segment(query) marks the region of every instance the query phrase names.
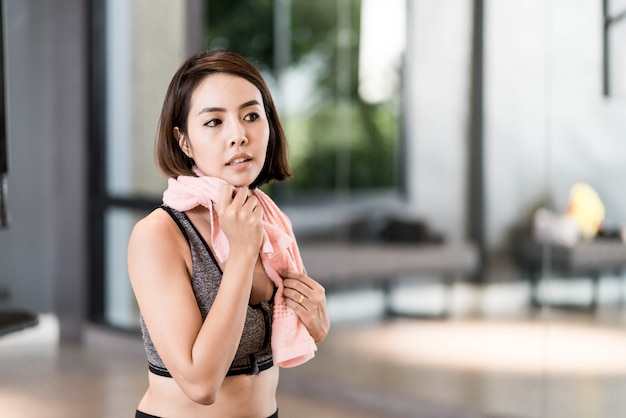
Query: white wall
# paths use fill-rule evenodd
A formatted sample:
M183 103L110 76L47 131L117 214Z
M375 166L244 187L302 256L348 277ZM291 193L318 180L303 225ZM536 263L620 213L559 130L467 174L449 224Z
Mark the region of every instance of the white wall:
M547 6L551 2L543 0L530 0L522 2L510 0L485 1L485 85L484 126L486 217L487 246L491 250L499 248L506 244L508 230L516 226L532 212L533 207L543 203L549 193L548 175L547 132L550 122L549 83L549 38Z
M622 190L626 180L626 167L621 156L626 155L626 104L617 100L606 100L602 95L602 3L596 0L485 0L484 94L485 229L489 254L510 254L509 233L529 221L536 206L546 205L555 210L563 210L570 187L576 181L587 181L598 190L606 205L608 219L619 224L626 223L626 195ZM451 239L464 239L467 195L470 57L473 1L469 0L438 2L419 0L409 2L410 19L407 57L409 183L410 204L418 214Z
M86 262L87 255L86 220L86 159L88 115L87 76L87 10L85 0L46 2L27 0L4 2L7 106L9 150L8 199L11 221L9 229L0 231L0 286L5 286L10 291L10 300L2 303L1 308L16 308L40 312L56 312L61 322L61 337L68 340L79 340L87 297Z
M407 45L407 107L406 111L408 143L407 185L410 205L418 216L428 221L434 230L442 232L449 240L461 240L464 235L467 212L467 151L469 116L469 75L470 65L472 0L457 0L441 2L426 0L409 1L409 27Z
M602 96L602 10L600 2L589 0L554 0L553 39L553 60L551 77L552 93L552 118L550 171L552 191L559 208L563 208L571 184L577 181L587 181L597 190L606 205L608 219L619 224L626 224L626 165L623 160L626 155L626 99L608 99Z
M626 222L626 199L622 191L626 172L621 156L626 155L626 144L623 138L626 131L626 107L618 101L605 99L602 94L602 3L595 0L529 0L522 2L511 0L494 0L487 2L486 93L487 195L487 217L489 248L494 249L506 246L507 233L539 202L547 196L546 206L557 211L564 211L569 190L576 181L587 181L599 192L605 203L608 217L620 224Z

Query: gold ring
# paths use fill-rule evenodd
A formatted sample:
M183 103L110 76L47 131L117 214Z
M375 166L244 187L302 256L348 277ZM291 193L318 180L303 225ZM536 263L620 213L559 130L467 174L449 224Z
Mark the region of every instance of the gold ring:
M302 303L304 299L305 298L303 294L300 294L300 297L298 301L298 304L302 304Z

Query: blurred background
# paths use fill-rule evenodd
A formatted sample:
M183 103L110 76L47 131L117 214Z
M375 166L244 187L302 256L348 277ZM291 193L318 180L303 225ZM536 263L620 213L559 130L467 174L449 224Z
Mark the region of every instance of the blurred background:
M153 145L161 104L170 78L189 54L211 48L226 48L246 56L258 66L270 86L288 136L294 179L265 188L291 218L310 275L325 284L333 329L313 360L301 367L282 371L278 398L283 417L626 417L626 345L623 271L626 261L623 239L626 222L626 141L626 0L89 0L3 0L0 122L0 404L9 417L131 416L147 384L145 357L138 332L139 314L126 272L126 244L133 224L159 204L167 180L154 168Z

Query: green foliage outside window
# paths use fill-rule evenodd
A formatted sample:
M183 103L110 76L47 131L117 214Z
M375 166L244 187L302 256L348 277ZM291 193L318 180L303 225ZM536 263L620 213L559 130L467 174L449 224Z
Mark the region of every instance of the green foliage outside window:
M366 103L358 94L358 65L361 4L359 0L325 0L321 1L291 0L289 17L291 25L287 34L290 60L285 70L307 74L312 92L306 98L306 103L297 110L279 108L289 141L291 161L295 177L287 183L291 192L344 189L361 190L394 187L396 180L396 150L399 137L397 103L393 100L381 103ZM277 85L278 71L274 66L274 56L277 45L274 28L274 0L207 0L206 33L205 45L209 48L223 48L237 52L247 57L260 68L269 82ZM347 21L340 30L348 35L344 45L338 45L338 27L342 21ZM339 12L338 1L345 1L348 6ZM298 94L285 88L283 95Z

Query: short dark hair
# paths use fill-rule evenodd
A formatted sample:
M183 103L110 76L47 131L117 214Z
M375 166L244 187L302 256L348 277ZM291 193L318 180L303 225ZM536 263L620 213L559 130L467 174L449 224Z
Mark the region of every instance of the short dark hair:
M198 85L210 74L225 73L244 78L255 86L261 94L270 132L265 162L259 175L249 187L254 188L275 180L284 180L292 176L289 163L286 137L269 89L257 68L249 61L237 53L223 50L212 50L193 55L187 59L174 75L167 90L161 111L155 144L155 159L159 170L167 176L176 178L180 175L194 175L192 171L193 160L183 153L174 134L174 128L178 127L181 134L187 134L187 118L190 111L192 95Z

